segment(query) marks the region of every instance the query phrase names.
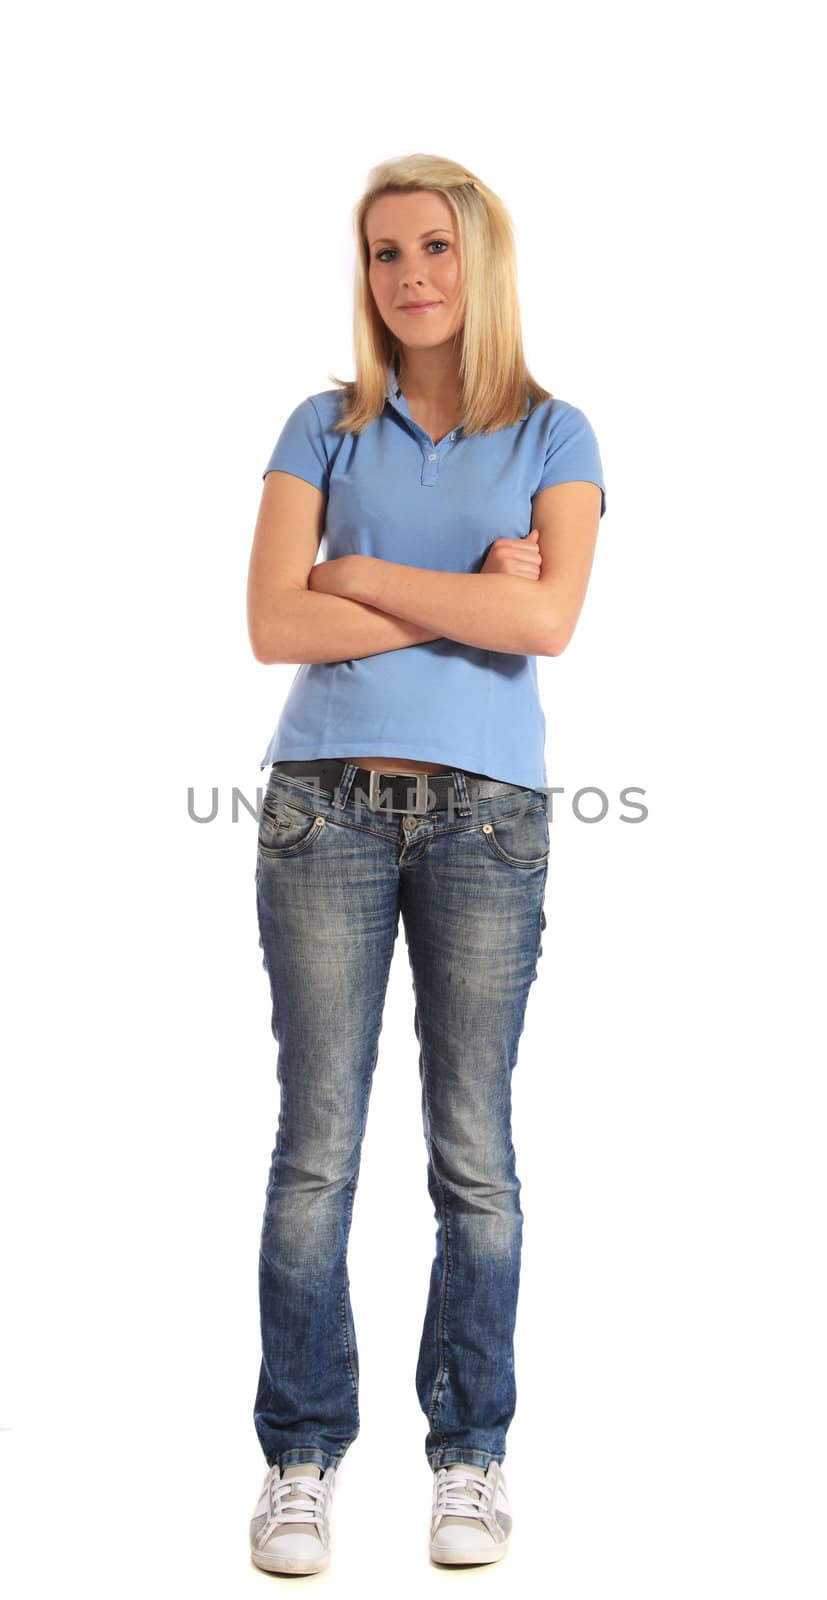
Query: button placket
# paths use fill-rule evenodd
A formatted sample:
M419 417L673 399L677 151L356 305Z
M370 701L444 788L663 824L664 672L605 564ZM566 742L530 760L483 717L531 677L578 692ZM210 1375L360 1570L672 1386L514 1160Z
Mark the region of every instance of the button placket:
M421 479L422 485L432 485L437 482L439 471L439 466L437 452L431 453L423 453L423 457Z
M420 482L424 486L432 486L438 482L440 459L453 445L459 429L451 430L436 446L430 436L411 416L400 390L393 380L389 370L387 392L387 399L415 436L423 447L423 456Z
M421 481L424 485L433 485L438 479L441 459L453 445L457 429L444 436L436 447L423 451L423 463ZM433 440L410 418L412 424L425 439L428 446L433 446Z

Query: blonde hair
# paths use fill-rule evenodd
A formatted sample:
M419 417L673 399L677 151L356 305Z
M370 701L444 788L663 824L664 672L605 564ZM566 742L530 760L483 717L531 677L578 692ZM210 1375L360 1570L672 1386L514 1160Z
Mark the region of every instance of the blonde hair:
M398 374L401 346L380 317L369 282L369 246L364 232L368 208L380 195L425 190L442 194L452 211L458 236L462 273L459 377L463 396L463 428L466 433L494 431L514 425L525 417L527 397L534 403L552 397L529 373L524 357L517 287L516 258L512 222L503 202L478 178L448 158L416 153L374 166L353 214L357 256L354 290L354 342L356 377L352 382L329 376L342 391L343 408L334 430L360 433L382 413L386 398L387 368L392 361Z

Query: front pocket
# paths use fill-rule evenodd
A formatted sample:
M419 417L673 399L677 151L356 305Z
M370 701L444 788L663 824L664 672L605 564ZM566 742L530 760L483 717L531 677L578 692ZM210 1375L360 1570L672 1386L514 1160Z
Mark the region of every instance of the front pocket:
M507 817L501 817L482 825L483 836L496 859L514 867L528 869L542 867L547 863L550 853L550 843L547 817L545 807L541 804Z
M320 815L311 815L289 805L280 798L269 796L263 800L258 837L258 847L263 857L273 858L298 854L309 848L324 826L327 819Z

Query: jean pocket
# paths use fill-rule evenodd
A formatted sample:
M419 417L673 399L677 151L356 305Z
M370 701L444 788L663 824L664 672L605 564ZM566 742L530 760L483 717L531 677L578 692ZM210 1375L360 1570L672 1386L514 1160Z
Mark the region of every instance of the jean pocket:
M263 799L258 834L258 848L263 858L277 858L301 853L310 847L326 823L325 816L310 814L292 806L281 797L268 793Z
M542 867L547 863L550 853L549 827L545 807L542 803L532 805L515 813L499 817L482 825L483 836L493 856L500 861L510 866L526 869Z

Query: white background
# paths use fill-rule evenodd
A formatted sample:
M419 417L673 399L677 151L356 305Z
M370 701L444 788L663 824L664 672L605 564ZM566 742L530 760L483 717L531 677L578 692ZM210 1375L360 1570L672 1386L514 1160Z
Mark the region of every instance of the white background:
M295 669L257 664L246 637L245 586L262 470L289 410L351 373L352 209L374 163L418 149L464 162L505 199L516 229L526 359L542 384L585 410L600 440L608 493L587 602L566 655L540 663L555 804L543 950L514 1079L514 1134L526 1221L518 1333L518 1403L505 1465L516 1525L502 1565L447 1575L426 1557L431 1485L413 1376L433 1245L407 948L397 940L351 1237L350 1272L360 1357L362 1429L338 1477L332 1568L315 1582L347 1596L481 1583L524 1595L823 1599L825 1478L823 553L824 373L821 63L815 48L815 6L598 4L420 7L167 4L34 6L5 22L1 98L4 141L3 362L6 1032L2 1161L5 1228L0 1415L10 1594L47 1596L79 1578L85 1595L240 1595L270 1582L249 1564L247 1525L265 1467L251 1421L258 1366L257 1245L277 1113L275 1058L254 905L255 821L232 791L258 802L261 758ZM584 784L609 795L605 821L578 822L570 798ZM645 789L646 823L623 823L622 787Z

